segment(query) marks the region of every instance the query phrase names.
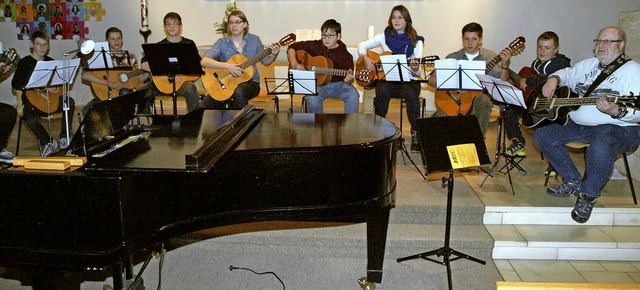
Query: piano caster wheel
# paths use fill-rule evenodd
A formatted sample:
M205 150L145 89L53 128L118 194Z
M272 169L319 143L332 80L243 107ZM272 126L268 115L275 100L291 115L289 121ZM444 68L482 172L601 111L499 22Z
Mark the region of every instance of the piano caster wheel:
M363 290L375 290L376 288L376 283L374 282L369 282L367 281L367 277L363 277L359 279L358 278L358 283Z

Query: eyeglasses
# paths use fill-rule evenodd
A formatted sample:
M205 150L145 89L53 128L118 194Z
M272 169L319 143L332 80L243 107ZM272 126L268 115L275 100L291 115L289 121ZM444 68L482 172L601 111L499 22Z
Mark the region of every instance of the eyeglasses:
M34 43L35 46L43 47L47 47L50 45L47 43Z
M327 39L332 39L336 37L338 35L336 34L321 34L321 37Z
M175 23L165 23L165 26L168 27L177 27L181 26L181 24Z
M237 20L235 21L229 21L228 24L231 25L238 25L244 22L243 20Z
M610 45L612 43L622 42L624 40L617 40L599 39L594 39L593 42L597 45L602 44L606 45Z

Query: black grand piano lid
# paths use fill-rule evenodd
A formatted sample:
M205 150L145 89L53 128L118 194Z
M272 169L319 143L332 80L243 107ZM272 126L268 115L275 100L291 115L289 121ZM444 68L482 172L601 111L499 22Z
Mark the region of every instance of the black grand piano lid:
M74 150L83 148L83 144L94 144L101 141L107 136L111 136L127 125L136 115L145 102L144 97L149 89L143 89L94 104L84 117L78 129L75 133L70 143L69 149Z

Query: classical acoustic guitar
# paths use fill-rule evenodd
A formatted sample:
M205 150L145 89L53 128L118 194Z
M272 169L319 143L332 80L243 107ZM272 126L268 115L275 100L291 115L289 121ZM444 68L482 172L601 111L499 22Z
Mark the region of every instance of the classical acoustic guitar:
M521 79L523 79L539 75L533 68L529 67L524 67L516 74L513 70L509 69L509 73L510 79L514 86L522 90L520 86ZM525 101L526 101L528 97L532 92L534 90L535 86L527 86L523 91L523 97Z
M253 65L272 52L271 46L250 58L240 54L233 55L226 63L231 64L236 64L245 71L241 77L233 77L227 69L204 68L205 73L202 77L202 82L205 89L212 98L218 101L224 101L230 98L238 85L252 79L254 75L254 70ZM292 33L287 35L278 41L279 45L284 46L294 42L296 39L296 35Z
M89 72L99 79L108 80L109 83L114 83L119 82L123 84L123 88L131 89L131 90L135 89L139 87L141 82L137 77L127 77L124 82L120 80L124 77L122 75L127 75L127 73L119 73L116 71L112 71L108 73L104 70L97 70ZM91 86L94 93L97 98L104 101L105 100L119 96L119 89L111 88L106 85L91 82ZM128 73L134 72L137 70L133 70Z
M170 81L168 76L151 76L151 79L156 88L163 94L173 94L173 83ZM200 75L189 75L179 74L175 76L175 86L176 90L180 89L184 83L189 82L193 82L197 81L200 77ZM137 69L127 73L122 73L118 75L118 80L123 83L127 83L136 77L142 74L147 73L147 71L141 69Z
M386 55L392 55L392 53L387 51L388 52L377 53L370 50L365 54L372 59L375 65L375 70L368 70L362 56L358 57L355 67L355 71L360 72L361 75L367 73L368 73L368 77L362 77L367 81L363 81L359 79L356 79L357 83L362 87L367 88L375 86L378 80L385 80L385 73L382 68L382 64L379 57ZM439 56L435 55L430 55L418 59L418 64L433 65L434 61L439 60Z
M482 92L474 91L462 91L460 95L455 97L462 103L458 104L448 95L452 94L448 91L442 90L437 90L435 93L435 104L439 109L449 116L452 116L460 114L467 114L470 109L474 99L478 95ZM520 35L505 48L511 51L512 55L516 55L520 53L524 50L525 38ZM486 65L485 73L489 73L502 59L500 55L497 55L496 57L489 61Z
M6 66L12 65L20 60L19 56L14 48L10 48L12 49L5 49L2 54L0 58L0 62L4 63L2 64L4 65L0 65L0 77L2 77L4 70Z
M297 62L305 67L305 70L314 71L316 75L316 85L325 85L332 81L332 76L338 76L343 78L349 74L353 74L356 80L367 83L369 82L368 78L370 76L368 72L360 72L356 71L355 74L352 70L342 69L337 69L333 68L333 62L329 58L322 56L312 56L302 50L298 50L296 53L296 58Z
M24 91L26 101L38 110L43 115L47 115L55 112L59 110L59 100L63 93L63 89L61 85L57 86L53 86L50 90L46 89L30 89Z
M598 98L594 97L580 98L566 86L557 88L553 96L550 100L542 95L542 86L537 86L532 92L526 102L527 108L524 112L522 118L523 124L529 128L536 128L553 123L566 124L568 117L568 113L583 105L595 105ZM608 102L627 106L628 107L638 108L639 98L632 96L621 96L617 97L607 97Z

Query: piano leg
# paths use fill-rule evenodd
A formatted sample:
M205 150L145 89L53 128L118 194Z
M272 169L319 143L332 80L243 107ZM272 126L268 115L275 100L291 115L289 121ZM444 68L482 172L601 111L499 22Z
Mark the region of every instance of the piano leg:
M124 262L121 261L117 262L112 265L113 285L113 289L116 290L121 290L124 288L123 277L123 263Z
M366 280L360 279L359 282L363 289L375 289L375 283L381 283L382 279L382 270L383 266L389 217L391 206L388 206L384 208L369 212L367 216L367 244L368 258L367 275Z

